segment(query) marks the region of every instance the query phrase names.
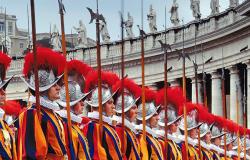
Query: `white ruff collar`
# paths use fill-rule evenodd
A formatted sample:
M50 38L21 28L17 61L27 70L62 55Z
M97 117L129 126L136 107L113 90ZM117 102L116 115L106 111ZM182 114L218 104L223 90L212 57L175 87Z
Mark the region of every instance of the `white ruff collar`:
M147 126L145 126L146 130L147 133L151 135L155 138L159 138L158 137L156 133L154 130ZM143 129L143 124L139 124L141 125L136 125L135 129L136 128L138 130L142 131Z
M193 139L189 137L187 137L188 143L189 144L193 146L196 146L198 144L198 140L197 139ZM179 135L178 137L181 141L185 141L185 136L183 135Z
M1 107L0 109L0 119L2 120L4 116L5 112Z
M124 121L124 125L128 128L134 133L137 134L137 131L135 127L134 123L132 123L125 118ZM119 117L115 115L111 118L116 121L118 122L116 123L122 124L122 117Z
M211 148L211 144L208 144L201 140L200 143L202 147L208 150L212 149Z
M217 146L213 144L210 144L210 149L211 149L219 153L220 154L224 154L224 150Z
M171 140L176 143L178 143L182 142L182 139L179 138L177 134L169 134L168 132L167 137L167 139ZM158 137L164 137L165 135L165 131L163 130L156 130L156 135L157 133Z
M95 111L91 112L88 112L88 117L94 119L99 120L99 112ZM102 119L103 117L103 122L105 122L109 124L109 125L113 125L112 121L113 123L113 119L110 117L104 116L103 114Z
M70 113L71 119L73 122L80 123L82 122L82 118L71 112ZM68 119L67 118L67 110L59 110L61 111L56 111L57 115L58 113L60 117Z
M244 152L241 152L240 154L240 158L242 158L243 160L244 156ZM250 156L246 154L246 159L249 160L250 160ZM238 155L238 154L237 153L237 155Z
M56 101L51 101L46 98L45 98L41 96L40 96L39 100L40 98L40 105L46 108L56 111L60 110L60 108L58 104L57 105ZM36 103L36 97L32 96L29 97L29 102Z

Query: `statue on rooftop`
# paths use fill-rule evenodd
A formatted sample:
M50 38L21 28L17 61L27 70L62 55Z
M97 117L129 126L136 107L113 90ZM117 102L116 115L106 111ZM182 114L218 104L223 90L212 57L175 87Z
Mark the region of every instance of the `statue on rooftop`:
M100 28L100 32L102 37L103 42L108 43L106 42L110 42L110 36L108 31L106 22L104 21L100 21L99 26Z
M170 19L172 24L175 26L178 26L180 21L179 19L178 10L178 2L177 4L176 0L173 0L173 3L170 11L171 15Z
M50 45L52 46L53 50L57 51L61 51L61 43L59 33L59 31L56 25L54 23L52 34L51 32Z
M128 11L128 18L126 22L125 20L125 27L128 39L129 38L133 38L134 36L132 28L133 26L133 18Z
M87 31L85 26L82 21L81 19L79 22L79 27L75 27L75 26L73 27L76 31L78 34L78 38L77 36L78 44L77 42L79 48L83 47L87 47Z
M152 4L150 5L149 14L147 16L147 21L148 19L149 23L150 32L153 33L157 31L156 18L156 13L154 9L153 8Z
M200 0L191 0L191 4L190 7L192 11L193 16L195 19L196 20L200 20L201 16L200 9Z
M214 15L219 13L219 6L220 8L219 4L219 0L211 0L210 5L211 11L211 15Z
M230 4L229 7L235 7L239 5L239 0L230 0Z

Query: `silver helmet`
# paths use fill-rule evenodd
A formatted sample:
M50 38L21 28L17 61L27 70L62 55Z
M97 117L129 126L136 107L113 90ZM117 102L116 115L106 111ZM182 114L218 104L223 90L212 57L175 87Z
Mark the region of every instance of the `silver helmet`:
M174 107L172 105L168 105L167 115L168 121L167 125L169 126L170 125L181 119L182 115L180 116L178 116L176 111ZM164 127L165 125L165 112L166 111L162 110L159 115L160 117L160 119L158 123L159 126Z
M246 137L246 150L249 150L250 148L250 139ZM245 137L241 139L241 142L243 148L244 146Z
M200 127L200 136L201 138L205 136L207 133L211 132L211 131L213 124L210 125L206 123L203 123Z
M195 128L197 128L201 125L203 124L198 122L197 121L197 112L198 111L194 110L190 112L189 113L187 116L187 129L188 131L191 130ZM185 129L184 121L184 117L183 116L180 122L179 128L184 131Z
M141 98L140 97L136 98L134 98L132 94L127 93L127 91L124 91L124 112L126 112L132 107L135 105L136 105L137 101ZM120 96L116 99L115 105L116 107L115 111L118 113L122 113L122 95L118 95Z
M57 78L52 70L50 70L50 71L42 69L39 69L38 71L39 87L39 92L42 92L47 90L57 83L61 78L62 78L63 74L58 77ZM35 78L34 74L31 74L30 78L28 79L25 78L21 76L20 78L21 78L28 87L34 91L35 91Z
M211 129L211 133L212 135L211 139L219 138L220 137L226 134L224 131L221 131L223 130L218 127L219 126L213 125Z
M69 81L68 84L69 93L70 101L70 106L73 106L80 101L85 99L90 92L85 94L83 93L82 92L80 87L79 84L74 81ZM61 107L66 107L66 95L65 84L60 91L60 100L57 101L59 105L63 106Z
M157 106L157 108L154 103L155 102L149 102L145 103L145 111L146 113L145 120L148 120L149 119L157 113L160 107L161 106ZM138 108L138 114L137 119L142 121L143 119L142 108L142 104L140 104Z
M10 81L13 77L12 75L11 77L2 81L1 77L0 80L0 89L3 89L1 88L5 89L9 83Z
M231 149L236 150L238 149L238 139L237 141L238 137L236 134L232 136L234 137L232 138L235 138L235 141L233 143L233 148ZM239 136L239 145L240 147L243 146L242 142ZM244 142L243 141L243 143L244 143Z
M237 138L230 133L227 133L226 136L226 145L227 145L234 142L236 139ZM222 141L221 144L223 147L224 143L224 137L221 137Z
M109 101L116 93L118 91L116 91L112 93L111 89L108 87L104 85L102 85L102 105ZM93 107L99 107L98 98L98 87L96 87L96 88L92 90L90 99L88 102L86 99L87 104Z

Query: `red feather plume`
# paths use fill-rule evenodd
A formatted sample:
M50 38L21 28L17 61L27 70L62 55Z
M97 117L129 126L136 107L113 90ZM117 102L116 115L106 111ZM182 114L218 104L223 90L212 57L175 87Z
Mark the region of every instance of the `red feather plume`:
M136 98L140 97L142 92L141 91L141 87L138 85L132 80L128 78L127 78L125 79L124 80L124 89L128 90L132 95ZM118 91L121 95L121 86L122 80L118 81L117 81L115 85L113 85L112 90L115 91L118 89L119 89Z
M169 87L167 90L167 99L168 103L173 104L176 108L178 111L181 106L182 106L185 101L185 98L181 95L183 95L182 93L182 89L179 87ZM156 95L156 103L157 105L161 105L164 106L164 98L165 90L164 88L160 90L159 90Z
M63 73L66 62L66 60L63 55L57 52L56 52L49 48L43 48L39 47L38 49L37 47L37 60L38 68L45 66L49 68L50 69L56 69L58 73L57 73L58 75ZM29 52L25 57L25 61L23 71L23 73L26 77L34 68L34 59L33 52Z
M0 51L0 64L1 64L4 66L5 72L10 65L11 59L8 55L7 55Z
M1 107L5 112L7 115L11 115L18 116L21 110L21 106L18 102L14 101L9 101L11 100L7 101L6 102L4 106L1 106Z
M149 102L154 101L155 103L156 97L156 91L148 87L145 87L145 102Z
M88 73L89 72L93 70L93 68L81 61L77 60L72 60L68 62L67 63L68 70L69 72L74 70L75 71L82 75L84 77L86 77Z
M85 92L89 92L91 89L95 88L98 84L98 72L94 70L92 71L91 71L87 74L86 79L86 83ZM101 73L102 84L107 84L112 90L112 87L116 82L120 80L118 76L115 73L103 71Z

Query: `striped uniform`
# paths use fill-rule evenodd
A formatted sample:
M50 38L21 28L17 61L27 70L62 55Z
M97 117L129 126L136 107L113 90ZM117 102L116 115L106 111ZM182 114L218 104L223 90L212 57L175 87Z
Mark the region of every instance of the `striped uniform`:
M151 135L150 134L146 134L146 141L144 141L142 132L141 134L140 132L137 136L139 140L140 144L141 152L141 159L144 160L150 160L148 159L155 160L162 160L164 159L163 156L161 145L158 140Z
M201 155L202 153L201 157L202 155L202 160L213 160L213 153L209 150L203 147L201 147Z
M184 160L186 160L187 158L187 156L188 156L188 159L190 160L199 160L199 156L196 148L193 146L189 144L188 145L187 149L188 147L188 154L189 155L187 155L186 154L186 149L185 142L182 142L181 144L181 148L183 159Z
M15 139L12 133L12 131L8 126L3 120L0 120L0 160L15 160L17 159L16 148Z
M120 148L121 148L120 140L114 128L106 123L103 123L103 127L102 136L101 138L100 131L100 125L95 119L84 126L83 130L83 134L84 134L88 141L90 152L91 159L96 160L102 159L103 160L121 160L122 156Z
M52 110L41 107L41 120L39 121L38 115L37 111L34 106L33 107L25 111L20 115L16 125L18 129L18 155L25 159L65 159L66 152L65 141L65 137L63 129L63 125L60 117L55 114Z
M125 150L125 156L127 157L123 157L123 159L130 160L140 160L140 146L136 136L134 132L132 132L129 128L125 127L125 136L124 145L123 143ZM119 125L120 126L116 126L116 131L120 139L120 141L123 137L122 127Z
M168 148L167 157L166 159L166 154L164 154L164 159L169 160L181 160L182 158L182 157L179 146L177 146L177 145L174 141L170 140L167 140ZM159 138L158 141L160 142L162 149L162 153L165 153L165 142L163 138Z
M68 155L71 155L68 158L72 160L91 160L89 152L88 144L87 140L83 134L82 133L77 123L72 122L72 142L69 143L69 132L68 128L67 119L63 118L63 122L65 134L66 140L67 151ZM72 143L73 141L73 145Z

